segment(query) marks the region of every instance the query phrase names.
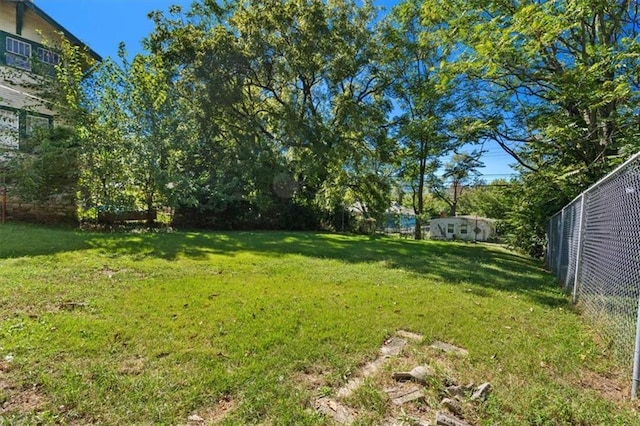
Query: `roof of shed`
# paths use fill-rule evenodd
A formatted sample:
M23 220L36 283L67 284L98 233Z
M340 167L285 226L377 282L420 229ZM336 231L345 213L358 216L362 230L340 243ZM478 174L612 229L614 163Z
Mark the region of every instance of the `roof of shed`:
M434 218L430 220L450 220L455 219L474 220L479 220L489 222L494 222L497 220L495 219L473 215L462 215L458 216L453 216Z

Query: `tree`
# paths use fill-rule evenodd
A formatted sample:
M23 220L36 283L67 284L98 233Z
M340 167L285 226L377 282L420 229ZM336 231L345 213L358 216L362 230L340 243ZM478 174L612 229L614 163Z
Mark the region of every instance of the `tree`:
M452 217L456 216L457 208L459 200L466 186L472 183L479 174L477 169L485 165L478 159L479 153L475 152L471 154L467 153L455 153L450 161L444 167L444 172L441 178L434 176L431 180L431 189L434 194L449 206L449 215Z
M71 168L77 176L77 185L80 196L81 216L94 217L100 212L112 213L121 211L146 209L148 223L155 221L155 207L161 202L166 206L170 200L168 187L170 156L182 137L180 107L170 81L173 71L162 63L159 57L150 55L136 55L130 63L122 44L119 53L120 64L109 58L98 64L87 63L88 56L79 48L64 41L60 48L61 61L57 68L55 78L44 86L43 97L58 114L58 121L65 130L58 128L52 135L64 135L64 139L72 141L73 150L67 149L67 155L76 160ZM36 147L39 158L47 158L52 145L45 143Z
M174 71L163 63L161 56L137 54L130 63L127 59L124 45L120 47L120 59L123 64L122 73L122 87L117 98L118 104L125 116L118 124L122 129L122 133L130 148L128 157L133 187L137 189L136 203L143 205L147 213L147 224L153 224L156 216L156 207L161 204L171 207L173 188L172 176L179 180L172 155L181 149L180 143L186 138L183 117L184 105L180 103L171 81Z
M341 205L332 187L336 182L349 185L363 197L377 198L373 193L380 186L367 184L387 179L382 166L388 147L385 136L384 119L389 106L382 94L386 82L379 70L379 47L373 27L375 9L366 1L360 8L353 1L287 0L266 0L252 3L230 2L222 6L214 2L197 3L186 16L176 7L169 18L157 13L152 15L157 27L148 40L148 47L179 72L173 78L182 99L189 99L188 113L196 125L192 148L185 154L193 160L186 163L186 172L192 176L194 208L200 212L209 212L219 216L235 206L244 206L243 211L254 211L256 220L277 216L282 211L292 211L291 215L282 219L290 222L306 217L316 224L315 212ZM279 188L289 188L284 198Z
M519 180L510 185L506 194L509 201L509 210L507 214L505 234L505 241L512 247L517 248L536 258L542 258L545 252L547 239L546 235L548 218L564 207L572 190L564 181L549 181L545 175L536 173L527 173Z
M430 28L424 26L420 17L420 3L416 0L408 0L395 7L387 20L385 30L388 49L385 69L392 81L388 91L400 113L397 122L397 137L401 147L399 159L399 177L411 188L413 209L416 216L414 239L422 239L422 224L426 210L425 204L426 182L428 177L434 173L439 166L438 158L454 147L456 141L449 130L456 108L456 102L462 102L454 97L457 80L444 71L440 65L448 55L447 48L429 35Z
M616 154L619 148L633 139L638 127L631 115L638 110L638 81L634 68L640 43L637 34L640 22L637 7L631 1L573 0L534 2L527 0L508 2L488 0L454 1L445 6L429 0L423 6L423 15L428 21L447 22L447 29L440 33L458 44L458 60L453 67L482 82L481 97L488 133L527 170L537 171L551 164L564 173L582 171L583 183L595 180L609 167L608 157Z
M539 193L565 194L564 201L568 201L618 163L623 148L633 146L638 134L639 82L636 70L640 43L638 36L640 17L636 2L625 0L502 1L496 0L456 0L444 3L436 0L426 0L422 7L423 17L429 24L440 25L438 36L457 47L455 57L450 66L477 83L477 108L483 118L481 132L496 141L517 160L525 182L537 182ZM537 211L528 215L528 226L522 225L522 229L542 229L546 218Z
M459 199L458 209L466 214L473 214L494 219L503 220L507 218L508 212L512 210L512 200L509 194L512 192L511 187L517 185L503 179L498 179L491 182L485 182L481 181L475 183L462 193Z
M8 155L11 172L21 197L43 202L53 196L66 198L66 202L72 205L76 202L76 192L81 190L81 181L84 173L86 141L93 132L95 119L84 106L90 103L90 97L85 90L90 80L89 71L96 64L85 49L71 44L63 35L60 42L55 48L59 53L61 61L56 67L55 74L32 75L25 84L30 84L37 89L40 106L56 113L54 129L40 128L21 142L21 152L13 152Z
M53 129L39 129L31 137L30 145L34 147L28 152L15 153L10 157L7 168L10 172L10 176L16 187L17 191L23 199L30 199L43 202L53 196L65 196L72 203L76 201L74 195L79 175L78 159L80 151L80 147L71 129L58 127Z

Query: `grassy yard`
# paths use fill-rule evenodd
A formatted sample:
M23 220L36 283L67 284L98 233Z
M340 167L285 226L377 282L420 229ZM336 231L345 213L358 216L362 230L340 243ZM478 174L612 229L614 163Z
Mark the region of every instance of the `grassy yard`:
M640 424L636 406L627 401L629 376L614 362L606 343L598 340L540 264L495 246L304 233L208 233L204 232L103 234L9 224L0 227L0 424L188 424L192 415L214 424L332 424L313 409L314 398L332 394L376 356L385 339L401 328L425 336L380 373L416 361L433 367L439 375L415 410L426 412L437 409L445 382L491 382L494 390L486 402L465 409L465 417L471 424L499 425L585 425ZM379 424L395 410L382 389L385 378L372 378L346 402L360 412L358 424ZM468 357L433 355L427 348L436 339L468 349Z

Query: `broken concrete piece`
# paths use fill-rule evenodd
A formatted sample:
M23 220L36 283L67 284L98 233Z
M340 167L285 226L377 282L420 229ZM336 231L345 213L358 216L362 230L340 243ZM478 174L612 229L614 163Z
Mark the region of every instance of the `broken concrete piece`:
M424 393L420 389L420 388L414 385L407 386L401 386L388 389L385 389L385 391L389 396L392 401L395 405L403 405L409 402L420 400L424 399Z
M335 393L338 398L344 398L348 397L364 383L363 378L357 377L350 380L342 387Z
M355 412L349 408L335 401L328 398L321 398L315 401L315 406L316 410L323 414L332 418L336 423L346 425L352 424L355 420Z
M384 363L385 361L385 357L380 357L375 360L367 364L362 368L362 372L361 373L363 377L369 377L373 375L378 372Z
M471 400L474 401L481 400L485 400L491 392L492 388L490 383L484 383L478 387L475 391L471 397Z
M466 386L452 385L454 386L448 386L445 390L446 393L449 397L454 398L464 398L470 390L468 390Z
M429 346L432 348L441 350L448 353L455 353L464 356L468 356L468 352L467 350L445 342L439 341L435 341Z
M403 418L401 419L388 418L384 419L380 426L431 426L431 423L428 421L420 418L403 416Z
M395 337L390 338L392 339L387 340L379 350L380 356L373 361L369 362L362 368L360 376L352 379L337 391L337 398L344 398L349 396L363 384L363 378L370 377L374 375L378 372L389 357L398 356L401 352L403 347L407 344L406 340Z
M392 337L386 341L380 349L380 354L384 356L398 356L401 352L403 348L407 345L407 340L397 337Z
M437 412L436 417L436 426L472 426L467 423L457 418L441 412Z
M418 366L407 372L393 372L392 378L398 381L402 381L411 380L418 383L425 385L428 377L433 377L435 374L431 368L427 366Z
M350 380L336 392L336 398L347 398L363 385L365 378L375 375L389 358L400 355L403 349L408 344L406 339L421 340L423 336L401 330L384 342L379 351L379 356L373 361L366 364L356 376ZM316 411L332 418L335 423L342 424L351 424L356 420L358 412L332 399L324 397L316 400L313 405ZM413 401L424 399L424 395L418 386L400 386L386 391L394 404L400 405ZM419 382L426 381L426 377L434 374L429 367L419 366L407 373L409 380L415 380Z
M441 406L447 409L452 413L456 415L460 415L462 412L462 408L460 404L457 400L448 398L446 398L441 401Z

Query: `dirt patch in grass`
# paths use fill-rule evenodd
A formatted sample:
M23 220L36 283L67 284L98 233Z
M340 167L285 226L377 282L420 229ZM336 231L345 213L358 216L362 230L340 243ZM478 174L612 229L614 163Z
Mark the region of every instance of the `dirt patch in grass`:
M21 414L33 412L40 410L45 406L47 402L45 397L39 392L37 387L33 386L25 388L21 388L12 381L9 375L11 369L9 363L0 360L0 413L17 413Z
M112 285L119 282L125 282L128 280L142 280L147 278L147 275L144 273L133 269L112 267L105 265L103 267L95 271L95 276L101 278L106 278L112 281Z
M141 358L131 358L133 359L128 359L122 362L119 369L119 373L123 375L139 375L144 371L145 367L145 360Z
M114 275L122 271L118 269L113 269L106 265L104 265L103 268L98 271L98 274L101 275L105 276L108 278L113 278Z
M304 389L310 391L316 391L321 392L323 388L327 387L329 384L329 369L323 366L312 366L308 367L305 367L305 369L294 374L291 381L300 385Z
M36 411L42 409L45 404L45 400L34 387L29 389L21 390L15 390L11 391L8 400L3 403L0 412L5 413L15 412L22 413L27 413Z
M219 424L237 407L237 401L229 396L225 396L218 401L214 406L207 408L189 416L186 424L190 426L211 425Z
M623 385L623 379L617 374L603 374L587 370L582 372L579 378L579 385L584 388L598 392L605 398L616 403L628 403L630 396L630 391L627 386Z

